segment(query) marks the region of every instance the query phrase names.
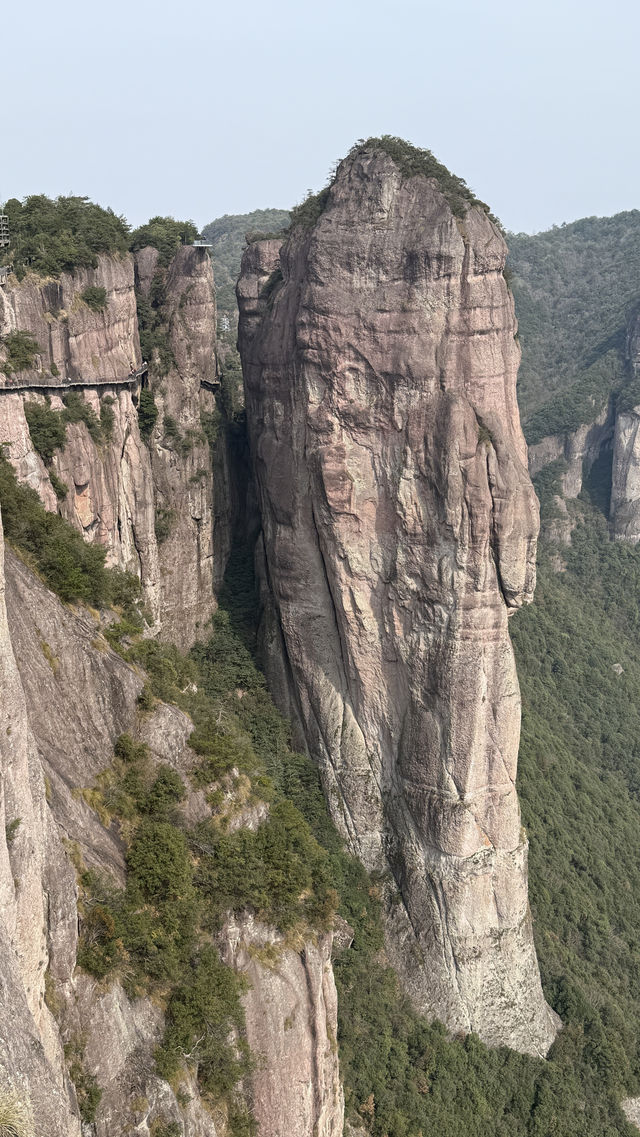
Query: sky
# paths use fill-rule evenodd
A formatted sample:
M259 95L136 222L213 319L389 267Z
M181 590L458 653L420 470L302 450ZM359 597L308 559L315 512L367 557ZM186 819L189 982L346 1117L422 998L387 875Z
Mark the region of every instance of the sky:
M512 231L535 232L582 217L640 208L640 149L638 145L640 4L635 0L352 0L226 0L114 0L95 6L85 0L26 0L3 6L2 37L3 142L0 146L0 201L33 193L86 195L138 224L157 214L193 219L199 227L221 215L269 207L288 208L325 184L331 168L358 139L381 134L396 134L428 150L469 184Z

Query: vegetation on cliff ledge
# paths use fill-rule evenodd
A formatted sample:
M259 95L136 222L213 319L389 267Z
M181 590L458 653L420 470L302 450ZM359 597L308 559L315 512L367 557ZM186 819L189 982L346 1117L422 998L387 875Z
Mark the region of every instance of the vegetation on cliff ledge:
M252 1128L233 1087L251 1062L245 1047L229 1045L230 1029L242 1030L242 981L223 965L213 945L227 912L251 911L292 937L328 927L335 905L354 930L353 944L333 963L339 995L339 1050L348 1116L373 1137L471 1137L632 1137L618 1100L640 1088L640 957L636 940L640 914L640 879L635 856L640 828L640 780L638 769L640 658L640 549L610 542L598 511L586 501L562 574L543 551L536 604L516 617L513 630L523 695L523 725L520 784L523 814L531 839L531 894L536 938L546 995L566 1022L546 1062L499 1048L491 1051L474 1036L452 1038L439 1023L428 1023L413 1012L384 956L379 886L346 851L329 818L315 766L292 748L289 726L275 709L255 660L257 609L250 548L235 549L209 639L186 657L170 646L142 638L118 648L148 675L139 706L144 714L157 698L176 703L192 716L192 784L205 792L213 817L189 827L179 811L185 782L173 769L152 763L145 747L126 735L117 740L113 762L83 794L108 825L116 817L127 848L127 887L119 891L94 874L82 872L83 904L79 963L102 981L118 974L130 993L163 992L167 1009L165 1033L156 1055L159 1072L171 1078L190 1060L210 1101L226 1096L232 1104L232 1130L240 1136ZM7 536L65 598L111 599L101 554L55 516L45 513L35 493L17 484L9 463L0 459L0 495ZM258 829L232 829L227 822L236 808L267 808Z
M45 510L36 492L27 486L18 483L12 467L0 448L0 505L5 538L43 579L48 586L67 602L79 600L97 607L116 606L127 612L129 621L141 628L143 623L137 613L136 604L140 589L139 581L130 574L105 568L105 548L85 542L80 534L58 515Z
M198 230L192 221L179 221L171 217L155 216L131 233L129 244L131 251L135 252L146 247L155 247L159 253L158 264L162 267L167 267L180 246L184 244L191 244L198 236Z
M41 275L59 276L61 272L70 272L79 267L96 268L99 253L126 253L129 241L129 229L125 219L81 196L61 196L53 200L43 195L32 195L21 201L13 198L6 202L4 210L9 219L11 245L4 255L4 262L10 264L20 280L28 269Z
M344 161L349 163L361 154L374 151L383 152L391 158L405 180L415 177L423 177L434 180L456 217L463 218L470 207L477 206L486 212L495 223L499 224L487 205L475 196L464 180L453 174L428 150L416 147L401 138L388 135L361 140L352 147ZM335 180L334 174L329 184L318 193L309 195L291 211L291 226L311 227L318 220L327 205L331 188Z

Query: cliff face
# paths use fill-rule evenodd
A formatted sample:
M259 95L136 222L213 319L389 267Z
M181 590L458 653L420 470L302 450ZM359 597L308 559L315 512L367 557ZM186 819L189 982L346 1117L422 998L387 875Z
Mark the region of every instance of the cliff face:
M616 415L614 435L610 511L611 532L614 537L636 543L640 540L640 405L630 405ZM636 312L629 323L627 339L627 360L632 381L636 386L640 375L640 313Z
M344 1118L344 1097L339 1074L337 1039L337 995L331 963L332 935L323 935L297 952L278 934L247 916L240 920L230 920L225 927L225 960L247 976L250 986L245 1002L247 1039L257 1064L250 1091L253 1111L260 1137L342 1137ZM265 949L277 952L277 961L266 966L259 958Z
M46 374L55 382L55 370L72 381L120 379L127 375L132 363L141 363L133 279L133 257L100 255L96 269L78 268L72 273L62 273L60 278L47 280L29 273L22 283L17 282L0 289L0 330L3 335L10 331L28 331L38 343L40 350L30 375ZM97 311L90 308L81 296L87 287L104 288L106 294L105 307Z
M157 551L163 587L162 622L170 637L183 648L189 646L215 610L214 589L221 581L230 546L232 493L228 463L222 437L213 452L202 427L203 416L216 416L213 389L216 382L216 324L215 293L211 262L205 250L182 246L166 270L159 269L156 249L145 249L136 255L136 277L141 294L148 300L155 279L162 291L156 317L165 328L171 357L166 372L155 358L150 361L150 381L160 414L151 439L151 466L158 516L166 522Z
M29 331L41 348L33 370L10 376L0 394L0 439L20 479L36 489L47 509L57 510L90 540L106 546L108 562L140 576L146 605L157 628L186 648L215 609L213 586L221 579L229 548L231 496L224 444L218 445L215 472L209 444L201 428L201 413L214 411L216 313L212 271L207 254L192 248L180 248L165 274L162 314L167 323L172 365L161 377L155 355L148 363L161 417L148 446L141 437L137 409L140 386L109 386L109 380L123 380L141 362L132 257L100 256L98 268L62 275L59 281L44 281L29 275L24 282L0 290L0 335L16 330ZM58 502L47 468L34 447L25 413L25 403L50 401L51 410L62 411L65 381L82 384L79 394L99 418L106 413L113 423L102 439L94 437L84 421L68 424L64 449L55 452L50 469L67 487L66 497ZM137 255L137 278L142 295L148 294L156 268L157 250L148 248ZM81 297L88 285L106 290L105 309L93 312ZM48 396L41 390L11 391L11 385L25 382L50 387ZM166 431L166 416L172 416L176 429Z
M417 1006L454 1027L534 1053L545 1053L556 1030L542 996L527 904L527 841L521 829L515 781L520 719L519 692L506 616L533 596L538 509L527 471L514 387L519 358L513 304L502 275L507 248L485 212L473 206L458 220L432 179L404 178L388 154L365 148L342 163L323 212L310 230L298 226L280 251L276 241L249 246L238 288L249 429L263 525L262 565L273 603L265 618L265 647L271 682L283 707L294 711L309 750L318 760L333 817L367 867L386 875L388 948Z
M0 673L3 695L0 711L0 987L0 1086L12 1082L20 1095L31 1099L37 1131L60 1137L80 1137L81 1124L63 1045L80 1054L83 1077L94 1078L102 1094L92 1131L99 1137L113 1137L130 1130L146 1137L161 1125L177 1124L185 1137L215 1137L226 1132L225 1121L201 1099L193 1068L183 1072L180 1101L169 1084L156 1075L153 1055L164 1028L162 1003L150 998L128 998L118 980L100 982L75 967L78 938L78 869L83 865L124 884L126 848L116 826L105 827L77 788L89 786L112 761L114 739L126 730L147 743L153 763L168 763L185 780L185 817L203 816L203 795L192 790L187 776L196 755L185 745L194 725L178 708L160 703L143 717L136 703L145 677L106 647L94 614L62 605L8 549L5 574L0 570ZM260 963L260 949L281 939L276 933L249 920L228 922L220 937L220 949L230 965L250 972L251 986L245 997L248 1040L261 1059L244 1090L255 1109L263 1134L295 1133L303 1137L341 1137L343 1116L335 1041L337 1029L335 990L330 962L331 935L302 946L301 954L283 947L277 965Z
M565 464L558 476L556 506L566 511L564 500L577 498L597 463L596 490L599 505L608 516L611 537L635 544L640 540L640 405L636 405L638 380L640 373L640 315L636 312L628 323L626 352L627 384L610 397L600 412L589 422L559 434L548 436L529 448L529 469L533 478L552 463L560 459ZM548 522L548 532L552 538L569 542L572 521L566 517Z

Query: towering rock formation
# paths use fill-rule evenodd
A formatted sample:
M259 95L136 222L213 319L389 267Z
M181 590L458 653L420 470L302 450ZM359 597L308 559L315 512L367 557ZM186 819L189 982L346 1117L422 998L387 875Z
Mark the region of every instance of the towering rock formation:
M533 596L538 509L527 471L515 391L519 352L512 299L503 278L506 244L482 207L452 194L450 180L405 174L383 147L368 144L344 160L315 220L296 225L283 246L271 240L248 247L238 288L248 421L263 526L262 571L268 602L264 638L269 677L282 706L295 715L308 748L318 760L333 817L367 867L386 879L388 949L418 1007L457 1028L534 1053L546 1053L557 1029L542 996L527 900L527 841L521 826L515 783L521 703L506 617Z
M224 572L230 537L230 495L224 446L217 446L216 499L214 504L214 460L201 423L202 415L214 416L216 311L211 263L205 251L184 247L158 275L158 251L149 247L137 254L135 270L140 294L146 299L155 278L161 285L160 323L165 331L167 348L163 364L152 350L148 373L160 414L148 446L140 434L138 415L139 384L124 385L131 368L141 363L132 256L99 256L97 269L79 269L50 282L31 275L0 290L0 336L15 331L29 332L40 348L31 370L0 378L0 439L20 479L35 487L48 510L57 510L90 540L106 546L107 562L139 575L148 611L157 627L183 647L189 646L215 609L214 587ZM49 470L35 448L25 413L25 403L48 403L52 411L61 411L70 384L99 420L110 424L100 437L82 420L67 425L64 449L55 451ZM104 307L93 310L83 298L87 288L104 289ZM66 487L66 495L58 501L51 473Z
M611 532L614 537L636 544L640 539L640 391L637 386L640 375L640 312L636 312L629 323L627 339L627 359L632 385L628 392L623 392L624 403L616 415L614 433L610 511Z
M214 586L220 584L229 551L231 527L231 495L227 462L222 437L214 455L202 426L203 415L213 424L216 414L213 390L216 384L216 313L212 265L206 250L185 246L180 248L167 268L158 267L158 250L149 247L136 254L137 287L145 300L156 303L155 318L164 330L168 350L164 361L157 357L151 359L150 381L160 414L150 442L151 464L160 539L158 553L163 590L162 623L168 635L182 647L190 646L215 609Z

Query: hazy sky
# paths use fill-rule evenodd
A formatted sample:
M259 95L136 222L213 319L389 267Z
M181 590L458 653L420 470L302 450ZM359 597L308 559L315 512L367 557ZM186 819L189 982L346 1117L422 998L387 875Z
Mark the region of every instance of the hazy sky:
M219 215L273 206L286 208L325 183L330 167L359 138L390 132L428 149L470 184L512 230L537 231L578 217L640 207L639 89L640 4L635 0L393 0L298 0L211 0L114 0L93 5L86 0L24 0L3 6L2 98L3 128L0 149L0 201L36 192L86 194L138 224L156 213L194 219L199 226Z

